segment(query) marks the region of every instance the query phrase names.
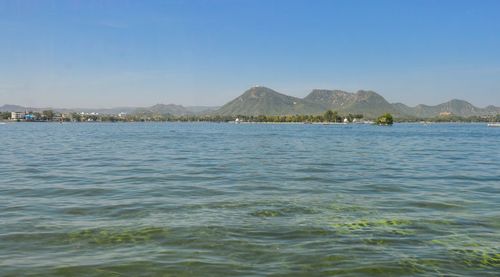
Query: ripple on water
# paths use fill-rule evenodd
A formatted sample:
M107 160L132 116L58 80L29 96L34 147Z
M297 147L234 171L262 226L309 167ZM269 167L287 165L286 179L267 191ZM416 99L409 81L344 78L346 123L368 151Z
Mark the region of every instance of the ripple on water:
M247 124L7 124L2 127L1 159L8 162L0 164L0 275L69 276L321 276L498 276L500 255L499 195L500 131L474 124L421 126L409 124L398 124L390 128L371 126L330 126Z

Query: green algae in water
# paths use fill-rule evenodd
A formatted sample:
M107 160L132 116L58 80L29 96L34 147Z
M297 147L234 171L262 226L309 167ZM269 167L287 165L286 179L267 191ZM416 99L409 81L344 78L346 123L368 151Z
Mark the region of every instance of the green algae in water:
M440 269L443 265L443 261L436 259L425 259L413 257L409 258L404 258L397 263L408 272L412 274L419 274L431 272L436 273L440 275L442 274Z
M145 228L132 229L128 228L122 229L117 228L93 229L88 229L68 234L68 241L71 243L78 243L85 242L93 244L102 245L122 244L147 242L149 241L162 239L168 237L168 231L166 228L156 227L143 227Z
M345 228L351 230L351 231L369 228L391 227L398 226L407 226L413 223L409 220L403 219L391 219L371 220L367 220L363 219L357 221L341 223L336 223L332 224L333 227L338 228Z
M481 267L491 267L500 268L500 253L494 252L490 249L451 249L450 251L453 257L453 259L460 263L464 264L468 267L476 268Z
M472 268L490 267L499 268L500 266L500 251L496 244L491 242L478 239L476 240L466 235L452 235L454 236L449 236L438 239L434 239L429 242L430 245L435 245L443 248L447 250L452 260L461 265Z

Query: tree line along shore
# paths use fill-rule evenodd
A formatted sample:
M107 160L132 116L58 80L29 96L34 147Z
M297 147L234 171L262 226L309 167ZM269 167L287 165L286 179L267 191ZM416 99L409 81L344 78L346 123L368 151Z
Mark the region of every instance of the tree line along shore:
M500 114L487 116L477 116L463 117L452 115L438 116L430 118L410 118L395 117L388 113L381 115L376 118L366 118L361 114L348 114L344 115L332 110L328 110L319 115L260 115L256 116L242 115L219 115L215 114L199 115L186 115L152 114L148 113L138 114L121 114L115 115L91 113L59 113L52 110L47 110L39 112L13 113L14 112L0 112L0 120L8 121L47 122L146 122L150 121L157 122L257 122L280 123L366 123L371 122L385 125L389 125L395 122L500 122Z

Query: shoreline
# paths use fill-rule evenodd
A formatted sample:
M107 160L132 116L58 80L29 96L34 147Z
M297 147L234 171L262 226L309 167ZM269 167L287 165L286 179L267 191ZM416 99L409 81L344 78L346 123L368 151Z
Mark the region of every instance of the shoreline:
M372 122L361 123L317 122L245 122L223 121L66 121L62 122L58 121L22 121L0 120L0 124L4 125L7 124L33 124L37 123L58 124L104 124L115 123L124 124L128 123L132 124L137 123L206 123L221 124L242 125L260 124L293 125L325 125L348 126L354 126L379 125ZM456 122L458 121L442 122L444 121L436 122L421 122L404 121L400 122L394 122L394 125L399 124L406 124L427 126L431 125L452 124L470 124L487 125L500 124L499 122L482 122L480 121L476 122L464 121Z

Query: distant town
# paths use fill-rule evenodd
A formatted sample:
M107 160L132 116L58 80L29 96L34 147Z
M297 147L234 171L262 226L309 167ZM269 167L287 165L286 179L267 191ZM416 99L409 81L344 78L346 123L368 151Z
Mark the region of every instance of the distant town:
M109 114L100 114L96 112L84 112L76 113L78 112L68 113L59 113L52 110L46 110L39 112L28 111L22 112L0 112L0 116L2 120L7 120L21 122L86 122L109 121L129 121L133 119L127 117L127 113L119 113L115 115Z

